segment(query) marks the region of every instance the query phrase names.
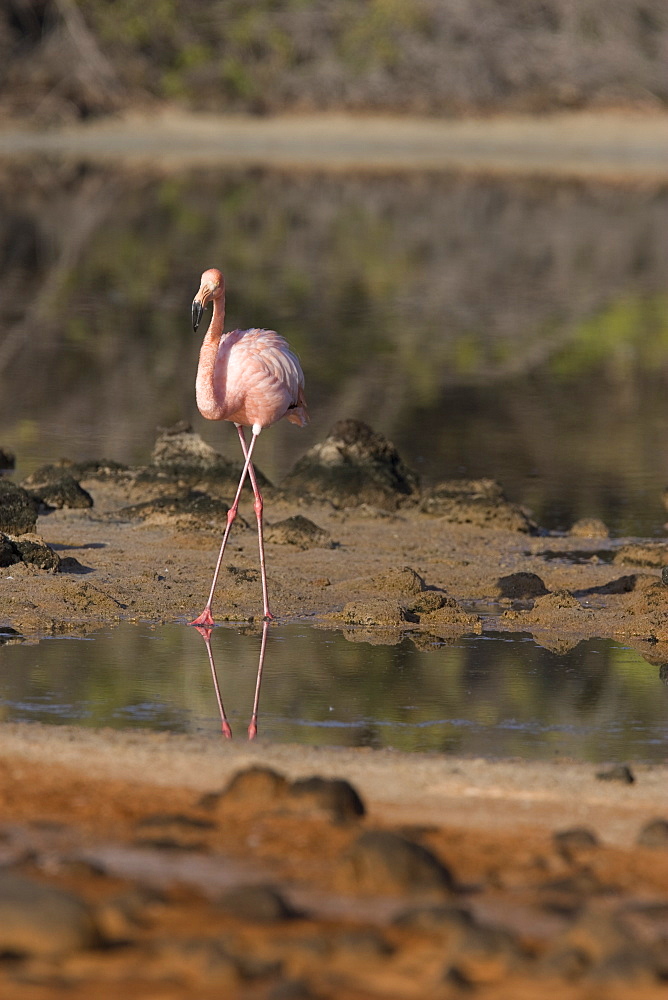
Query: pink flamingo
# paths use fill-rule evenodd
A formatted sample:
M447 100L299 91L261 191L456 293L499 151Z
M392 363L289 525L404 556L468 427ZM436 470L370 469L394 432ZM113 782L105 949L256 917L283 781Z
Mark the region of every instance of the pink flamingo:
M273 618L269 606L263 539L263 503L252 462L253 449L260 432L284 417L302 427L309 421L304 394L304 378L299 361L284 338L273 331L261 329L239 330L223 333L225 306L225 281L219 269L212 268L203 272L199 290L192 304L193 330L197 330L205 307L209 301L213 302L212 318L201 347L196 382L196 398L199 411L206 419L232 421L236 426L245 460L235 497L227 515L227 522L205 610L190 624L211 627L214 623L211 610L214 592L231 527L236 516L242 487L248 473L254 493L254 508L257 521L263 597L263 614L265 621ZM244 425L252 428L251 442L247 447Z

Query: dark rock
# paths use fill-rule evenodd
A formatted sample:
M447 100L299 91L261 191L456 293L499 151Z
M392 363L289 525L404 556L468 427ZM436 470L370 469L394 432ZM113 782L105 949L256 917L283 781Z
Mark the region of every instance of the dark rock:
M642 846L654 848L668 848L668 821L662 818L657 818L647 823L640 832L637 839L637 844Z
M548 590L543 581L537 574L530 572L517 572L500 578L497 583L498 595L503 598L518 599L530 599L548 594Z
M19 535L35 531L39 506L36 500L24 489L0 477L0 531L12 535Z
M124 480L130 478L133 473L129 466L122 463L107 459L88 460L77 463L62 461L59 465L77 480L98 480L102 481L117 480Z
M40 569L52 572L59 572L61 561L59 555L37 535L26 534L11 540L22 562L33 565Z
M328 779L317 776L297 780L290 785L289 793L290 798L299 810L324 814L335 822L344 822L357 819L365 814L365 807L358 793L350 783L342 779Z
M635 782L635 777L631 769L626 765L616 765L596 773L596 779L603 781L614 781L626 784L631 784Z
M286 902L280 893L271 886L263 885L238 886L227 891L220 897L218 904L221 909L240 919L264 923L273 923L294 918L297 914L295 910Z
M536 524L520 506L507 500L499 484L492 480L453 480L440 483L425 494L419 508L425 513L439 517L450 523L469 524L477 527L530 533L536 530Z
M5 535L0 532L0 568L8 567L17 563L21 562L21 557L12 541Z
M0 954L13 955L56 956L89 947L98 943L99 935L90 909L87 904L71 893L42 885L20 875L2 872L0 876Z
M1 447L0 448L0 470L11 470L15 468L15 455L10 451Z
M216 480L229 480L237 484L243 468L243 461L234 462L225 458L209 445L185 422L181 422L172 427L160 430L152 452L151 461L156 468L173 476L188 479L205 477ZM269 481L253 462L257 481L260 487L271 486Z
M65 508L85 509L93 507L93 500L90 494L80 486L79 482L61 465L47 465L41 467L23 480L22 485L36 501L48 507L55 508Z
M342 866L343 881L349 881L355 890L381 894L406 893L441 896L454 892L454 879L449 871L436 856L423 846L390 831L367 831L358 838L344 856Z
M295 465L282 484L283 488L301 495L305 493L327 498L337 506L358 506L364 504L394 511L400 504L418 497L418 477L404 464L395 447L380 434L374 433L368 425L356 420L344 420L335 424L326 439L309 450Z
M315 547L333 548L334 544L329 533L302 515L295 515L282 521L266 525L264 535L266 541L278 544L291 544L303 550Z

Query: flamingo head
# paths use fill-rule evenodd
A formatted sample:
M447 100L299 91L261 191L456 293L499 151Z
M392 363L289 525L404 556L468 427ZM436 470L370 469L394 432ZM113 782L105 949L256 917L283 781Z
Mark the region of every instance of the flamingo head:
M219 298L224 295L225 287L224 279L222 273L216 268L207 269L202 275L199 290L192 303L192 319L194 331L197 331L205 307L210 300Z

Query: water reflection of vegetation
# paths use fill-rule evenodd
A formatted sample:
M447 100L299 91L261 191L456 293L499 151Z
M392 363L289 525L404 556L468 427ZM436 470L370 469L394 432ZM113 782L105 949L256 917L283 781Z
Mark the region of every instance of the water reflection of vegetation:
M468 639L422 652L406 637L397 647L346 641L340 634L294 627L270 629L260 716L260 734L270 739L314 745L358 745L471 755L547 758L559 753L588 760L663 759L668 731L668 693L653 668L638 654L609 641L589 641L560 656L519 635ZM95 726L148 727L157 730L218 732L215 701L204 647L194 631L177 625L156 629L126 625L85 643L54 639L36 646L13 646L0 649L2 668L0 690L6 719L27 718ZM233 730L243 735L251 711L260 636L239 634L228 628L215 630L213 644L221 687Z
M188 416L218 445L221 428L202 425L195 414L192 381L198 347L186 318L199 270L215 261L227 271L229 324L279 327L302 355L315 419L304 435L278 425L269 444L260 441L258 461L274 479L340 416L367 418L416 459L429 480L464 473L498 476L514 498L533 504L538 519L554 527L582 514L607 517L617 531L644 530L661 515L638 494L637 483L661 475L656 456L668 453L665 413L668 261L664 243L668 222L668 190L629 190L584 183L484 179L446 175L324 175L212 170L166 176L40 163L5 171L0 180L0 244L4 250L0 291L5 327L0 349L0 431L5 445L27 447L20 435L36 414L83 458L102 448L117 460L146 460L155 427Z

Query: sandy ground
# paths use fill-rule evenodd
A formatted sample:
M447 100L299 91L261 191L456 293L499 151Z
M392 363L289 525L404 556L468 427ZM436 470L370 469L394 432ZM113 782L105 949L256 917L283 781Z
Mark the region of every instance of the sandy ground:
M0 130L0 156L45 154L155 166L167 170L203 165L242 165L289 169L449 169L513 173L555 174L646 182L665 181L668 176L668 116L660 112L581 112L542 116L501 116L485 119L448 120L330 115L261 118L238 116L183 115L173 110L145 117L135 114L74 127L37 132L9 127Z

